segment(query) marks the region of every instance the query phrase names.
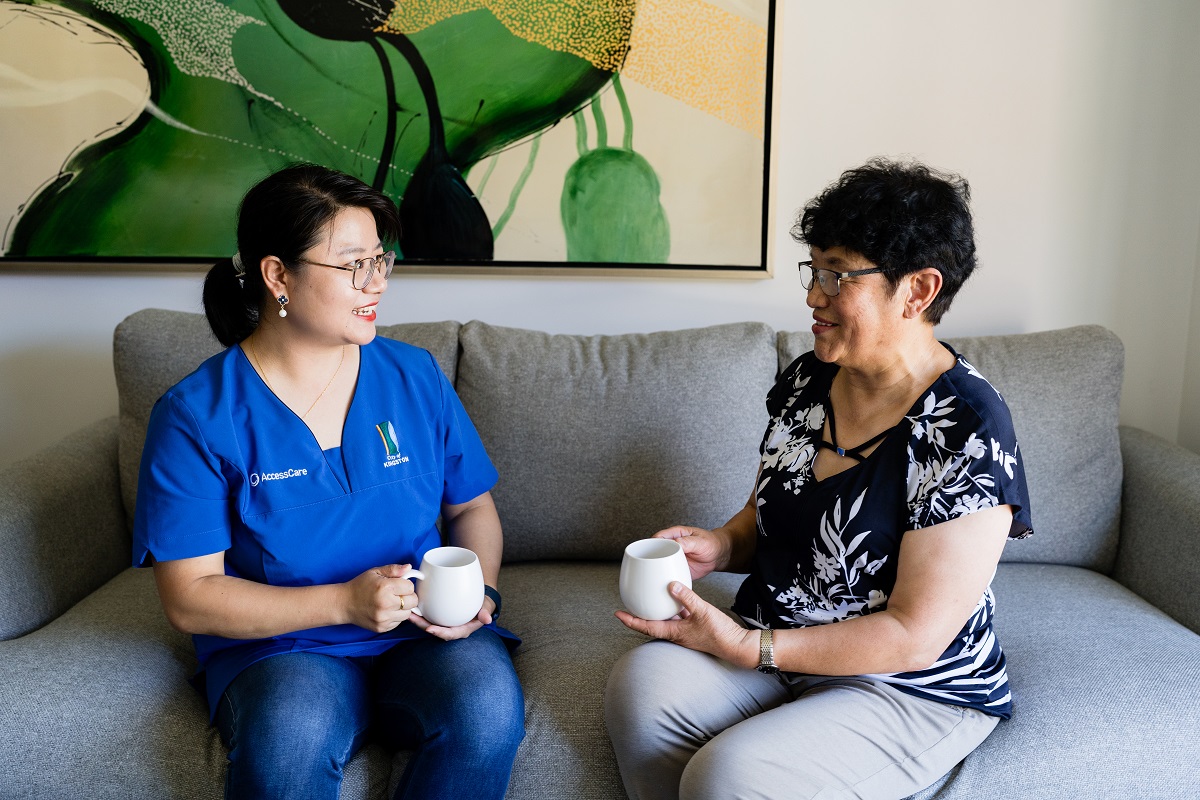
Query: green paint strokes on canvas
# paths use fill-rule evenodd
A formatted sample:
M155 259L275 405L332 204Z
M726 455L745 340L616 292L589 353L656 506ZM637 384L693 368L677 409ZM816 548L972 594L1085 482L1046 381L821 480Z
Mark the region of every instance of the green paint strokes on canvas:
M593 101L592 110L598 127L597 148L583 153L567 172L560 207L567 243L568 262L667 263L670 249L670 232L668 220L660 200L660 180L647 159L632 150L632 118L618 75L612 80L625 125L623 148L606 147L607 131L599 100ZM585 141L580 114L576 114L576 123L581 152Z
M660 184L654 170L641 154L617 148L605 148L592 151L572 165L566 176L561 209L567 241L568 260L578 262L665 263L669 254L670 236L666 216L659 200Z
M514 212L518 199L534 169L541 142L541 134L532 141L527 162L518 179L510 193L509 201L504 211L494 226L494 236L498 238Z

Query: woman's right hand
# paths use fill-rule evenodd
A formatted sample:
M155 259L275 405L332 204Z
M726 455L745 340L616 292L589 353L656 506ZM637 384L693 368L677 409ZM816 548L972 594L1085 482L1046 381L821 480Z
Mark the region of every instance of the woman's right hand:
M349 622L372 632L379 633L390 631L409 619L411 613L418 603L412 581L405 577L411 570L411 566L406 564L391 564L370 569L344 584L346 591L346 609Z
M676 540L680 545L687 559L692 580L696 580L712 572L724 569L729 564L731 544L727 537L722 532L687 526L674 526L655 533L652 538L663 538Z

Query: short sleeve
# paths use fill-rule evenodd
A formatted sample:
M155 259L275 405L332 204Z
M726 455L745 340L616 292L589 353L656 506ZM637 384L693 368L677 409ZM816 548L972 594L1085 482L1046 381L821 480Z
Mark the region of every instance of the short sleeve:
M966 378L979 381L985 389L975 394L956 392L954 384L938 383L924 397L919 411L905 420L912 426L908 449L907 499L910 529L929 527L984 509L1004 505L1013 507L1014 517L1009 534L1010 538L1024 538L1032 533L1027 486L1020 451L1007 407L987 382L979 378Z
M432 356L428 356L439 376L442 399L442 419L444 434L444 473L443 502L452 505L464 503L490 490L496 483L499 477L470 418L449 381Z
M231 546L230 495L228 484L222 472L220 459L206 447L200 426L184 402L169 392L156 403L150 418L140 466L133 536L133 566L148 566L151 559L163 561L200 556L225 551Z

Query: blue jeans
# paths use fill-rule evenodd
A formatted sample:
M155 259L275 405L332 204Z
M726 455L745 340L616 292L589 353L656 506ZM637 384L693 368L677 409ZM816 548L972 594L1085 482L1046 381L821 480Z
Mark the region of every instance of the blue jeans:
M309 653L278 654L253 664L236 677L222 697L215 721L229 752L226 798L338 798L344 767L370 735L389 748L414 750L394 798L502 798L506 791L516 750L524 735L524 696L504 642L496 633L483 628L465 639L446 642L431 636L402 641L381 656L348 658Z

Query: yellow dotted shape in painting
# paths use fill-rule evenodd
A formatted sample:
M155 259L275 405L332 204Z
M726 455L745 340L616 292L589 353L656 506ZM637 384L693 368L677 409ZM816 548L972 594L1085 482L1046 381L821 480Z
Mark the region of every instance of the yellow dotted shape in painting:
M381 31L405 34L415 33L452 16L486 9L517 37L585 59L598 68L612 72L620 71L626 78L699 109L761 139L764 134L767 33L761 26L702 0L448 0L398 0Z
M556 51L568 53L587 60L599 69L615 72L620 69L628 51L630 36L638 0L503 0L426 0L422 3L399 0L380 30L409 35L452 16L485 8L514 35Z
M761 139L764 135L767 50L767 31L750 21L701 0L640 0L628 58L621 72L624 77L714 116Z

